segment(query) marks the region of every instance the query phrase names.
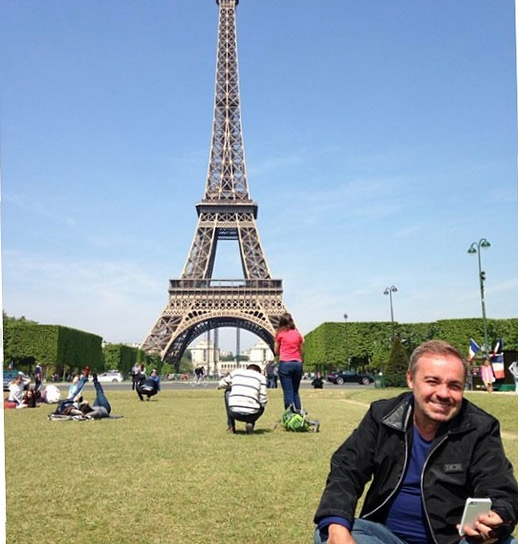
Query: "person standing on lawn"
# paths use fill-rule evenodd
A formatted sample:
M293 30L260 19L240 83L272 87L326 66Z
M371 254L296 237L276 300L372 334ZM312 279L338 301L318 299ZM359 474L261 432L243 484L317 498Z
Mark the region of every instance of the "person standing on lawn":
M136 362L133 366L131 371L132 381L132 390L135 390L137 384L139 380L139 377L141 373L141 364Z
M495 381L495 377L493 369L489 359L487 357L483 363L480 369L481 378L484 385L488 393L493 393L493 385Z
M513 375L515 382L515 394L518 395L518 365L517 361L513 361L509 367L508 369L511 374Z
M275 388L275 371L276 363L273 361L268 361L265 366L265 373L267 384L267 388Z
M461 541L458 530L467 497L492 499L492 508L488 515L480 515L472 528L467 525L463 528L469 543L518 544L511 535L518 517L518 487L511 464L505 456L498 421L463 397L467 365L462 354L444 341L432 340L414 349L407 374L407 384L412 391L391 399L373 402L359 426L334 454L326 486L314 519L317 525L314 537L315 544L456 544ZM355 519L355 509L366 485L372 479L359 518Z
M40 364L38 362L35 367L34 373L35 383L34 390L36 391L40 389L42 382L42 368Z
M302 407L299 392L299 388L303 373L303 350L304 338L296 328L292 316L288 313L284 313L280 318L277 332L275 337L274 352L279 358L278 373L283 391L284 401L284 408L286 409L291 405L296 410L300 411Z

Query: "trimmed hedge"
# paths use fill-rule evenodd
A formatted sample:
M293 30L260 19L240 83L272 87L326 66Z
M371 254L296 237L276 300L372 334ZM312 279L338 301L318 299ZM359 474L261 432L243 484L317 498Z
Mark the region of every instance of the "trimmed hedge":
M371 323L361 323L324 323L305 336L304 358L305 366L308 370L315 368L343 366L345 361L346 342L348 342L348 353L353 367L375 366L388 357L390 348L391 322Z
M391 322L345 322L343 323L324 323L305 336L305 347L304 366L307 371L344 366L346 357L346 341L348 348L348 355L353 368L385 370L391 348ZM462 352L467 354L470 337L474 338L480 346L483 342L483 320L479 318L468 318L464 319L442 320L428 323L396 324L396 331L408 356L421 343L430 339L442 339L452 344ZM504 340L504 350L518 350L518 318L508 319L487 319L488 337L492 347L500 337Z
M36 362L43 366L47 375L57 372L58 374L79 372L85 365L98 372L104 370L102 351L102 337L76 329L55 325L44 325L14 321L12 322L4 322L4 360L8 362L13 361L16 366L29 372Z
M104 359L104 364L106 369L117 369L125 374L129 374L135 363L143 363L147 366L152 366L160 373L162 364L159 357L146 356L145 352L137 348L121 344L106 344L103 349Z
M4 332L3 336L4 358L6 365L12 361L16 368L31 373L37 362L44 368L44 374L49 377L56 372L59 376L79 373L85 366L89 366L91 370L99 373L109 369L117 369L124 373L129 374L134 363L144 363L147 369L156 368L160 373L163 364L159 356L148 356L140 349L122 344L107 344L103 347L102 340L100 336L83 331L57 325L43 325L23 319L10 318L4 313Z

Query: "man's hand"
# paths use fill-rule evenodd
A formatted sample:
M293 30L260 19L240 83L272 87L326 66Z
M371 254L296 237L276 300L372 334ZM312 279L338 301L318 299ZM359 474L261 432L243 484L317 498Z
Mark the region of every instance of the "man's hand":
M356 543L349 530L345 527L341 525L337 524L330 524L328 528L328 537L327 544L356 544Z
M495 511L491 511L486 515L480 515L477 521L475 521L473 528L472 528L467 525L464 527L465 537L468 542L478 544L480 543L489 544L497 541L498 537L495 531L504 523L502 519Z

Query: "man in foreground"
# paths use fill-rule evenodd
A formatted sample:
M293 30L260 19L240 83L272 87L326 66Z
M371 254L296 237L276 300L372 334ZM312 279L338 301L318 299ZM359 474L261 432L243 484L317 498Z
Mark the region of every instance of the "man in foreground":
M263 414L267 401L266 380L259 366L255 364L249 364L246 369L239 369L235 370L225 377L220 380L218 388L225 389L225 403L227 414L227 431L235 433L235 421L241 421L246 423L246 433L251 434L254 429L255 423L259 417Z
M463 398L466 364L461 353L445 342L434 340L420 345L412 354L406 381L412 391L391 399L374 402L359 426L333 455L327 483L315 517L316 524L315 543L340 544L452 544L461 541L458 530L465 502L468 497L492 499L492 508L487 516L479 516L473 527L464 526L465 536L470 543L517 543L511 536L518 514L518 486L510 463L505 456L501 440L498 420ZM371 477L372 481L359 518L354 518L357 503Z

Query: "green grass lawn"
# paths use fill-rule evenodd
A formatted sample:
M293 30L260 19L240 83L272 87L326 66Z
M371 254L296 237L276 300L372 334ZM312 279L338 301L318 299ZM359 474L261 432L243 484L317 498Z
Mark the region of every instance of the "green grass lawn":
M140 402L132 391L108 392L114 414L124 415L123 419L85 422L67 421L48 421L47 415L55 407L45 405L37 409L5 410L6 485L7 489L7 543L39 541L55 544L91 544L244 543L259 544L272 542L302 544L312 542L312 519L324 486L331 454L358 423L372 400L399 394L398 390L355 390L329 386L323 390L302 390L303 404L312 417L321 420L321 433L292 434L274 426L283 411L281 389L269 391L270 402L253 436L244 435L244 425L238 423L237 435L227 434L222 392L204 389L163 391L152 402ZM518 467L518 397L512 395L467 394L477 404L500 419L507 453L514 466ZM87 388L85 398L93 399L93 391Z

